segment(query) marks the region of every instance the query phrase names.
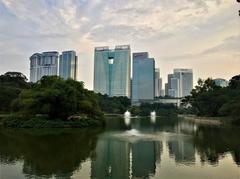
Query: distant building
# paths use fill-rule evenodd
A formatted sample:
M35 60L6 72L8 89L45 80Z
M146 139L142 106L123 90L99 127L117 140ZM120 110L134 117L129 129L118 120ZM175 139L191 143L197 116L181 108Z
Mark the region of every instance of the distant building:
M229 85L229 81L228 81L224 79L218 78L213 80L217 86L223 87L227 87Z
M59 76L64 79L70 79L77 80L78 68L78 59L75 51L66 51L62 52L62 55L60 55L59 66Z
M162 83L162 78L159 78L159 87L158 88L159 92L159 96L165 96L165 92L162 92L163 88Z
M58 73L58 52L54 51L53 52L49 52L37 53L33 54L30 58L30 82L36 82L42 78L44 76L50 76L57 75Z
M174 78L174 74L168 74L168 89L172 89L171 83L171 79Z
M169 83L165 84L165 95L172 97L179 98L181 98L190 95L191 92L193 88L193 73L192 69L174 69L174 73L168 75L168 82Z
M144 52L140 53L133 53L133 70L132 89L132 103L135 104L143 102L153 101L154 100L155 92L155 74L155 61L153 58L149 58L148 54L147 52Z
M170 85L171 83L171 89L168 90L172 90L172 91L171 95L169 92L169 96L177 98L180 97L180 83L179 79L175 78L171 78Z
M159 97L160 95L160 89L161 91L160 86L161 88L160 81L160 69L156 68L155 71L155 97Z
M174 69L174 77L178 79L179 81L179 97L184 97L190 95L191 92L193 88L193 73L192 69Z
M112 50L108 48L110 47L99 47L95 48L94 61L94 91L97 93L106 94L110 96L123 96L130 97L131 94L130 89L131 77L130 79L131 71L131 58L130 54L131 54L130 46L128 45L125 45L121 46L117 46Z
M169 91L168 83L165 83L165 96L168 96L168 89Z
M166 96L165 95L165 89L162 89L160 95L162 97Z

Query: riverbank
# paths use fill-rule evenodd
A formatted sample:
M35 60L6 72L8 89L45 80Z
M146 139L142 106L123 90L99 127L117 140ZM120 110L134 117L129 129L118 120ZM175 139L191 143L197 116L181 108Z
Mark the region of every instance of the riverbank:
M193 115L178 115L178 117L183 118L184 121L190 122L202 125L211 125L218 126L223 124L222 120L224 120L220 117L201 117Z
M6 116L8 117L2 118L0 120L0 124L2 127L9 128L34 128L38 129L45 128L80 128L97 127L101 127L105 125L105 121L103 119L99 119L83 118L72 120L50 119L45 117L34 117L29 119L22 117L10 116Z

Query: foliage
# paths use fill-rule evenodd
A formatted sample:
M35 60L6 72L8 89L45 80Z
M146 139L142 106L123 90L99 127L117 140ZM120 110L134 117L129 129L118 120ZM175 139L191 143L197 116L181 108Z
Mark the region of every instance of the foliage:
M27 83L27 78L22 73L16 72L8 72L3 75L0 75L0 112L9 112L11 108L11 104L14 99L16 99L23 89L26 89L30 87L30 84Z
M222 87L216 86L213 80L209 78L206 80L201 80L201 78L198 82L198 85L192 90L191 95L186 97L182 100L182 104L185 108L191 106L192 111L194 111L197 115L204 116L231 116L235 121L239 121L240 119L239 115L240 113L240 75L236 76L234 76L230 81L230 83L228 87Z
M127 110L128 110L131 104L131 102L129 98L125 97L109 97L108 95L104 95L98 94L99 105L102 111L104 111L106 113L118 114L122 114Z
M51 128L77 128L94 127L101 126L103 125L102 121L94 119L86 118L74 121L68 120L70 121L65 121L58 119L53 120L49 120L49 118L41 117L37 117L29 118L21 117L17 115L12 115L4 119L3 124L4 127L11 128L32 128L36 129Z
M17 114L25 116L47 115L51 119L58 119L67 120L70 116L78 114L80 116L86 116L93 119L97 119L101 120L103 116L97 102L97 96L92 92L85 89L83 83L75 81L70 79L66 81L56 76L44 76L41 80L36 83L29 89L24 89L19 96L20 97L13 102L13 111L19 113Z
M142 103L139 107L135 106L132 107L130 111L132 115L149 116L151 112L155 111L158 116L167 115L172 115L176 114L177 110L177 107L175 105L171 104L154 103L152 104L146 103Z

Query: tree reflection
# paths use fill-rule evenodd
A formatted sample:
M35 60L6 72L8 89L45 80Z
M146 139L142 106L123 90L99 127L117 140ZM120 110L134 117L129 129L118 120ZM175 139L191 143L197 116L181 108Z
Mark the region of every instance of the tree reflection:
M203 126L199 126L198 129L194 135L194 145L196 146L197 150L200 155L201 161L202 163L209 162L209 163L214 165L218 164L219 159L223 157L226 153L231 152L232 155L234 160L237 165L240 165L240 142L239 138L240 134L240 130L237 128L231 128L215 127Z
M95 148L97 139L97 135L102 131L99 130L58 130L51 133L46 133L34 131L30 132L20 131L0 131L0 155L1 163L13 163L21 159L24 161L23 168L23 173L29 176L37 176L49 178L54 176L59 177L70 178L75 170L78 169L83 161L90 157L92 152Z

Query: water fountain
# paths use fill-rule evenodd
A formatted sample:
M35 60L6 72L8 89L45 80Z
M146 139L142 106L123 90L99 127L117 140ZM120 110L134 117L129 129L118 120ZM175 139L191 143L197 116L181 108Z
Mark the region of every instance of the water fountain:
M127 126L129 126L131 122L131 113L128 111L127 110L124 114L124 121Z
M150 113L150 115L151 123L155 124L156 122L156 112L154 111Z

